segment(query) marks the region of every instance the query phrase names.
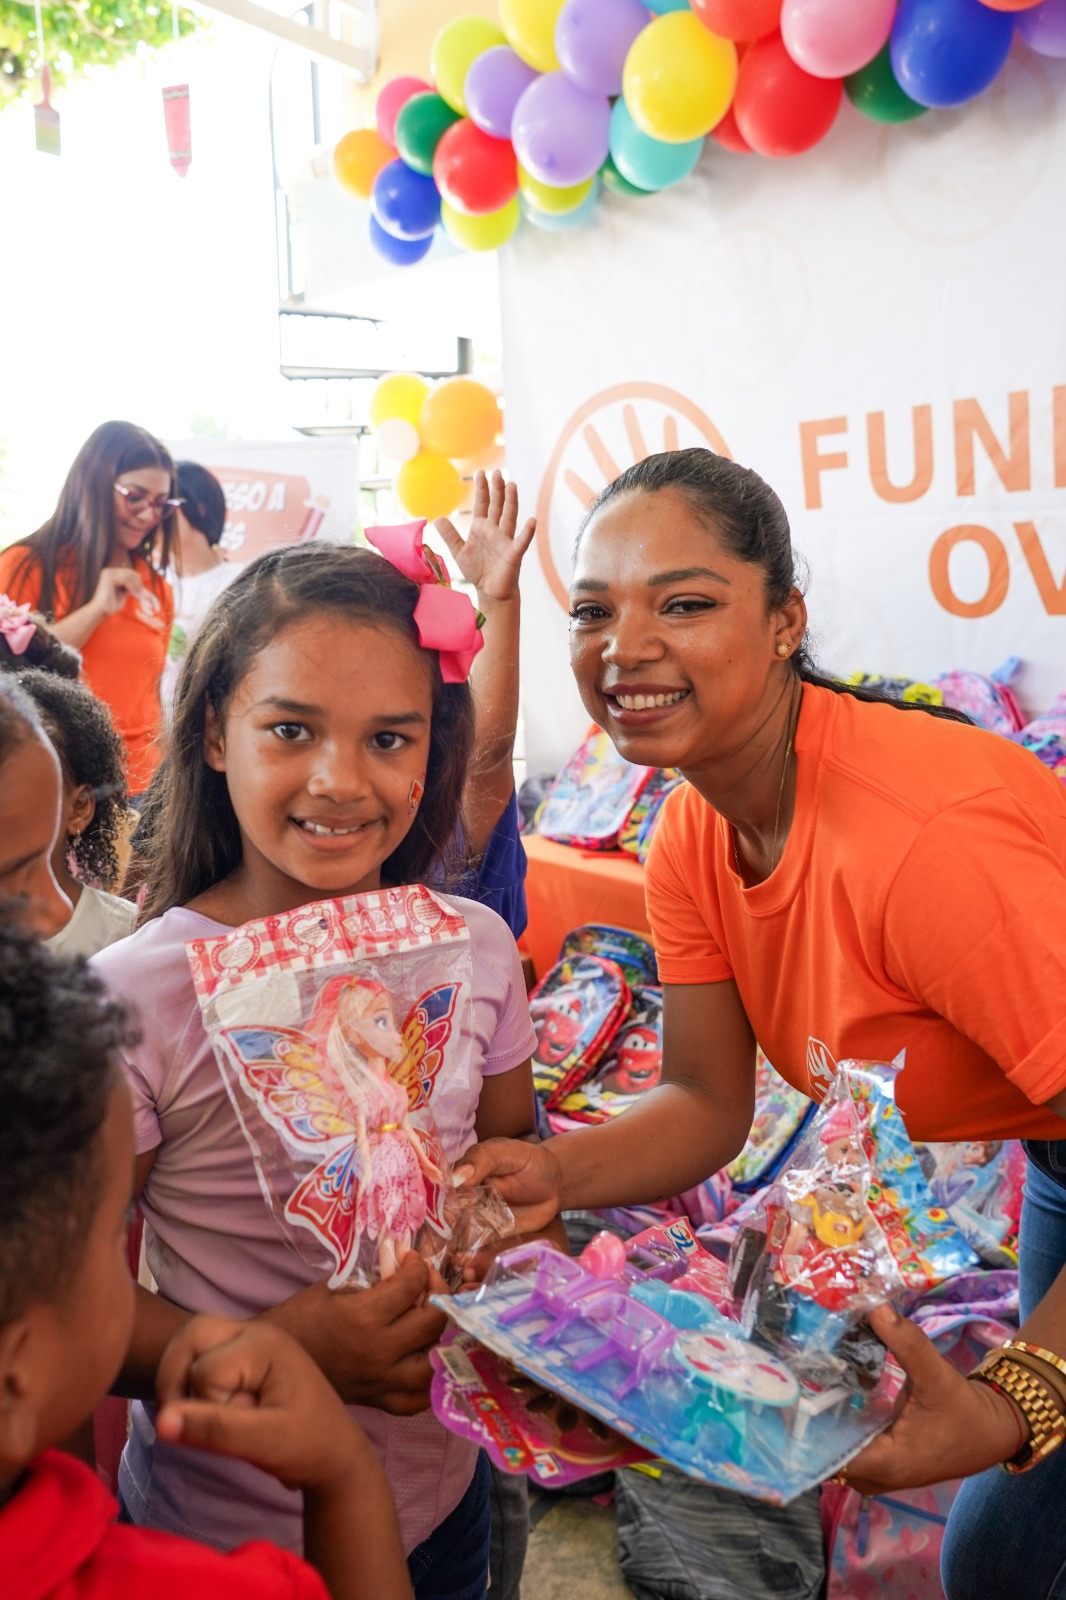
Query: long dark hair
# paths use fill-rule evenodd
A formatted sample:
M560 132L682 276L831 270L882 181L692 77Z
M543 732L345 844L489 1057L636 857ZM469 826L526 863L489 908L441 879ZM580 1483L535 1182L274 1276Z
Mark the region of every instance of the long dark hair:
M149 789L137 842L151 861L142 922L188 902L222 880L239 865L242 855L240 833L225 775L207 766L204 751L208 706L221 720L258 652L288 625L326 611L346 620L393 627L418 644L413 618L420 588L374 551L316 541L269 551L250 563L210 607L183 662L175 696L168 750ZM468 684L443 684L434 652L430 652L434 676L432 715L424 795L409 832L381 868L385 879L399 884L421 881L435 862L452 865L457 852L462 795L474 732L473 702Z
M37 603L41 611L51 616L55 608L57 578L61 571L71 579L70 610L76 610L91 599L111 551L114 525L114 483L123 473L154 467L168 474L173 487L175 466L165 446L144 429L126 421L109 421L100 425L83 444L68 472L54 512L39 529L18 546L26 553L10 580L16 594L29 569L40 567L41 589ZM159 523L148 530L136 553L151 563L154 548L161 571L169 564L175 513L169 510Z
M600 492L584 516L578 539L600 509L630 493L652 494L666 490L676 490L688 500L699 519L715 532L732 556L763 569L768 611L784 605L793 589L801 588L787 513L777 494L757 473L705 448L694 447L650 456L628 468ZM786 665L804 682L873 704L889 704L904 710L919 710L952 721L972 723L962 711L921 701L906 702L872 688L848 684L818 671L808 631Z

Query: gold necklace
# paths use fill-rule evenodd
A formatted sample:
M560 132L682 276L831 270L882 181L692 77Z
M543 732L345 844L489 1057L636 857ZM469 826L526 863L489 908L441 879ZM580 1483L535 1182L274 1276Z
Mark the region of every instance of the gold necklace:
M778 846L780 819L783 795L789 760L793 748L794 730L787 741L777 799L770 870L768 876L775 870L778 860ZM730 824L734 858L737 875L743 879L736 827Z

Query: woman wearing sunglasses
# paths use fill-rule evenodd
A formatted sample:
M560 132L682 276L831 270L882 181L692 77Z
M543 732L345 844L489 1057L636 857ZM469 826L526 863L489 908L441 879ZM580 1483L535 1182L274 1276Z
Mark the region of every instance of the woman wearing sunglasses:
M163 572L170 558L175 513L181 502L174 494L174 466L166 447L145 430L125 421L109 421L98 427L82 447L70 468L53 515L32 536L0 553L0 592L51 617L56 635L81 652L84 678L95 694L109 705L127 750L129 791L135 798L144 792L158 763L159 689L173 618L173 597Z

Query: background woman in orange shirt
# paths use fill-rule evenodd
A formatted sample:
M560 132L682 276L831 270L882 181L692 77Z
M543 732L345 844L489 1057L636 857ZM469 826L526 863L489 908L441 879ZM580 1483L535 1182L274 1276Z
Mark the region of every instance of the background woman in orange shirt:
M162 571L169 560L174 515L180 502L173 494L174 467L166 448L145 430L125 421L109 421L98 427L82 447L68 473L54 513L32 536L0 553L0 591L53 617L56 635L81 652L84 678L95 694L109 705L127 751L129 791L134 798L143 793L158 763L159 688L173 617L173 599Z
M1020 1245L1021 1338L1040 1353L1003 1351L994 1386L969 1382L939 1357L923 1334L886 1305L869 1319L908 1372L911 1387L892 1428L851 1462L846 1480L867 1493L978 1474L959 1494L944 1547L944 1583L951 1600L1060 1600L1066 1593L1066 1451L1054 1449L1066 1433L1066 936L1066 788L1028 752L965 721L883 701L820 676L812 666L786 511L758 475L702 449L655 456L629 469L597 498L582 529L571 585L571 661L586 709L630 762L680 769L687 780L667 801L647 865L646 894L664 988L663 1083L620 1119L535 1144L491 1140L467 1153L463 1182L496 1180L527 1230L542 1228L557 1209L629 1205L679 1194L726 1164L743 1146L753 1114L756 1037L782 1076L820 1100L840 1059L892 1060L905 1048L895 1096L915 1140L1023 1137L1030 1157ZM1009 1476L983 1470L1010 1459L1015 1470L1042 1460L1035 1472Z

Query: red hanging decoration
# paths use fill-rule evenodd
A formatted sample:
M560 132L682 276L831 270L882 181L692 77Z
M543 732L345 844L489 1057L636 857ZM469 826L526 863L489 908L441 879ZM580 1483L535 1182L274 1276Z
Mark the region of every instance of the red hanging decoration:
M191 138L190 91L188 83L163 88L163 105L170 159L170 163L178 176L184 178L187 174L192 161Z

